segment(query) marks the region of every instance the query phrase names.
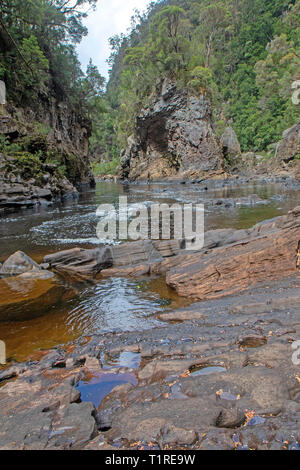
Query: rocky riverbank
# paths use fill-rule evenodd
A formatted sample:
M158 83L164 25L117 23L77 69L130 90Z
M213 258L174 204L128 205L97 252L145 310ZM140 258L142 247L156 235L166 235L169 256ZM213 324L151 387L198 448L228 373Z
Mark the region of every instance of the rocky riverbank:
M11 103L7 104L0 116L0 213L13 212L20 209L48 205L54 202L68 199L79 198L78 190L82 185L89 186L94 184L94 179L91 171L88 153L89 139L91 132L91 123L78 114L65 102L61 102L54 95L47 98L42 98L30 106L18 108Z
M0 377L1 429L1 449L192 449L299 449L300 388L299 367L292 363L292 343L299 338L299 310L300 288L299 276L295 275L282 281L260 284L240 295L193 305L189 309L171 313L164 327L145 332L89 337L77 344L39 353L25 364L19 364L1 373Z
M187 254L183 242L140 242L91 250L74 249L47 256L43 265L37 265L23 254L17 253L3 264L1 271L3 283L21 276L26 280L61 277L67 282L71 280L97 282L98 276L149 276L166 274L166 282L181 294L195 300L191 306L158 315L165 325L151 330L90 336L49 351L39 351L25 363L12 365L0 372L0 449L275 449L300 449L299 423L300 415L300 373L292 346L300 337L299 304L300 297L299 258L300 210L298 206L287 215L258 225L248 230L218 230L207 233L203 251Z
M280 141L273 144L267 153L252 152L242 153L240 144L233 128L228 123L221 133L216 130L213 115L211 100L206 94L196 95L167 79L157 85L155 92L150 96L148 106L142 109L136 119L135 132L128 139L127 149L122 150L119 175L122 180L139 181L184 180L195 181L203 179L217 180L237 176L289 175L299 178L300 172L299 156L300 148L300 121L284 132Z

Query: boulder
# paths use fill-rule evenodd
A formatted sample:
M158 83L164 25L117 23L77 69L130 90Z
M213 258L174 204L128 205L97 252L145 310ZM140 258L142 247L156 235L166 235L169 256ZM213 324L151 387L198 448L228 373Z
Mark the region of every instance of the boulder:
M300 155L300 120L299 122L289 129L288 129L283 133L282 140L279 144L277 148L277 158L281 161L286 164L293 160Z
M45 313L62 299L65 289L56 277L40 279L30 278L31 271L26 278L27 273L18 276L2 279L0 279L0 321L23 321L38 317Z
M167 284L176 290L179 295L202 300L216 298L242 291L263 281L267 278L271 281L292 275L297 272L297 253L300 241L300 223L299 208L296 208L287 215L264 224L260 224L252 229L249 238L227 246L216 249L208 253L196 253L188 255L178 264L167 273Z
M241 148L236 134L232 127L227 127L224 132L220 140L224 157L226 162L230 167L235 166L238 162L241 156Z
M162 256L158 250L159 248L158 244L154 245L151 240L141 240L136 242L123 244L112 248L113 256L113 267L128 266L133 266L139 264L145 263L149 264L155 261L162 261ZM161 248L162 251L165 245L164 244Z
M0 270L0 276L2 275L13 276L22 274L33 270L37 271L40 269L38 264L31 259L31 258L21 251L17 251L6 260L3 264Z

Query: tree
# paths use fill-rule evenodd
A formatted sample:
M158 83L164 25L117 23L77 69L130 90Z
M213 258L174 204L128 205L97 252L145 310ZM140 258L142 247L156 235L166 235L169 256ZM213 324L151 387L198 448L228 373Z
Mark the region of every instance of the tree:
M176 6L169 6L162 9L162 11L156 14L150 27L151 34L150 55L151 60L156 63L165 71L175 76L178 70L184 67L186 63L185 54L187 51L187 43L189 24L185 17L185 12L183 9Z
M23 87L34 89L36 93L41 91L45 91L46 84L49 79L49 63L40 48L37 39L33 34L28 39L24 38L20 47L20 55L18 58L16 65L16 74ZM27 64L27 68L24 68L23 60Z
M187 85L197 94L202 93L208 93L212 98L213 92L216 92L216 86L213 79L213 75L211 70L205 67L197 66L190 73L191 78Z
M98 77L95 69L91 63L88 69L88 75L85 81L77 56L75 46L88 31L82 23L88 11L95 8L97 0L27 0L1 0L0 7L0 39L1 51L0 56L1 68L1 74L8 85L10 95L17 101L23 99L22 89L26 88L28 97L42 91L48 81L48 91L55 90L56 95L61 99L67 99L75 107L80 107L81 111L90 103L92 94L99 94L99 88L103 87L103 78Z
M204 46L206 58L205 63L205 67L210 68L210 63L211 55L214 49L216 39L222 40L225 34L226 28L230 26L232 17L230 11L223 2L218 2L220 3L213 4L203 8L200 14L200 36L202 36L205 46Z

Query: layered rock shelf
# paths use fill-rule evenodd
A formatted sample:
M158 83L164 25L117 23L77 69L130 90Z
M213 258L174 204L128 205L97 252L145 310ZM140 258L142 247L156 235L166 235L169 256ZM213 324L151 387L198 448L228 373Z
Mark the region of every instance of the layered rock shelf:
M300 337L299 303L300 297L300 206L286 215L257 225L249 230L219 230L207 232L203 249L196 252L187 252L184 241L142 241L110 247L101 247L93 250L73 249L47 256L41 266L20 252L13 255L1 266L2 281L13 287L13 282L63 282L95 282L104 277L165 275L167 284L181 295L195 300L190 306L157 314L162 326L145 331L90 336L48 351L39 351L24 364L14 364L0 371L0 449L87 449L91 450L162 449L226 449L299 449L300 381L294 346ZM7 312L18 311L16 298L14 305L11 299L5 309L0 304L0 321L7 320ZM37 302L44 302L43 294L55 302L59 299L50 291L36 295ZM35 300L32 287L27 306L32 309ZM22 299L21 310L27 307Z
M145 449L154 450L190 449L199 450L264 450L299 449L300 388L299 369L292 361L293 350L292 343L298 339L300 331L299 314L300 284L299 276L294 275L280 281L260 283L238 295L197 303L186 309L166 314L164 326L147 331L89 337L71 345L35 354L26 364L17 364L0 373L0 428L0 449L56 449L123 450Z

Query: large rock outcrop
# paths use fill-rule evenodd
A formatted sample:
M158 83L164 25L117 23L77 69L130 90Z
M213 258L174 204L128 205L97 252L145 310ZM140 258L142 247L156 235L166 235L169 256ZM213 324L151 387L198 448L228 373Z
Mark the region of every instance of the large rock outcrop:
M222 149L226 164L233 168L238 164L241 158L241 147L239 141L235 132L232 127L227 127L222 135L220 140Z
M66 101L60 101L54 96L50 96L45 99L41 99L34 103L30 107L16 108L11 102L6 106L4 115L0 116L0 134L7 138L9 143L18 143L19 139L25 138L29 140L40 136L42 128L42 134L46 134L46 138L49 149L56 152L57 156L59 155L62 163L66 168L66 175L73 185L88 184L93 182L88 153L89 142L89 138L91 134L91 122L76 112Z
M284 173L291 174L300 180L300 120L295 125L285 131L282 136L282 140L278 144L276 148L276 155L274 161L271 161L271 168L272 172L276 171L275 172L280 174Z
M91 123L83 117L64 101L60 102L56 96L49 96L38 100L30 105L22 108L17 108L9 101L0 116L0 137L3 142L2 155L0 155L0 212L21 207L26 207L63 198L77 195L76 188L86 185L94 184L94 180L91 170L88 153L89 138L91 134Z
M144 242L144 247L148 249L148 255L138 261L133 253L141 251L140 242L129 244L122 248L132 255L126 258L126 266L123 266L118 257L119 247L114 248L113 259L113 268L101 270L102 277L112 276L116 277L125 276L137 277L150 274L166 275L167 284L176 290L180 296L201 300L214 299L246 290L267 279L271 281L281 279L296 274L300 267L300 207L296 207L285 216L261 223L248 230L219 230L207 232L203 249L196 251L187 251L184 247L184 241L156 242Z
M56 165L39 162L36 168L32 165L30 159L24 164L24 159L19 159L18 156L6 156L0 153L0 214L13 211L22 208L28 208L40 205L48 205L54 201L59 200L78 198L78 191L66 177L62 175ZM25 165L31 170L26 169Z
M283 133L282 140L279 144L277 148L277 158L285 164L287 164L300 157L300 119L299 122L292 127L288 129Z
M200 300L217 298L239 292L256 285L267 278L271 282L295 274L300 265L299 249L300 245L300 207L297 207L286 216L280 217L267 223L259 225L251 230L249 238L225 247L214 250L210 253L192 254L181 261L179 265L170 270L167 275L167 283L176 290L179 295L186 296Z
M128 141L128 147L121 155L121 174L123 178L128 178L132 180L149 180L183 178L215 177L223 174L223 157L221 148L214 134L212 126L212 106L206 95L194 96L190 95L187 90L177 88L175 84L165 79L160 91L153 95L147 108L143 109L137 119L136 130L136 137L131 136Z

